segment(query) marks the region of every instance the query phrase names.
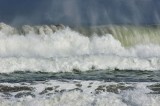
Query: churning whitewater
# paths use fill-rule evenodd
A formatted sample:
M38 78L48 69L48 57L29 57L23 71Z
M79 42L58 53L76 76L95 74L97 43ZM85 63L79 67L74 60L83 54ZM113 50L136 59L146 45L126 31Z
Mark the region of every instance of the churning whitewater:
M156 94L160 94L160 53L160 41L158 28L145 27L140 30L134 27L121 26L99 26L92 28L72 28L61 25L55 25L31 26L27 25L17 28L12 27L3 23L0 23L0 105L3 106L71 106L126 106L159 106L160 97ZM138 41L143 38L142 42Z
M8 25L1 23L0 26L0 73L8 73L16 71L31 71L54 72L70 72L75 69L82 71L86 71L92 69L94 66L94 69L116 69L147 70L160 70L160 45L151 43L143 44L136 44L129 47L123 46L123 42L121 42L117 39L110 33L107 33L103 35L93 34L92 36L84 35L79 32L77 32L68 27L64 27L63 25L53 26L54 25L48 26L35 26L31 27L26 25L19 29L14 28Z
M160 106L160 0L0 0L0 106Z

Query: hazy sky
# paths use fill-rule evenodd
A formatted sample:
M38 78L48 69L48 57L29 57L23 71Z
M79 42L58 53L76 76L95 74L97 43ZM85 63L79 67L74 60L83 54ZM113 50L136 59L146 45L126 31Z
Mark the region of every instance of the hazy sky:
M144 24L160 24L160 0L0 0L0 21L3 22L14 25L31 24L58 24L60 23L68 25L95 25L116 24L137 24L135 25Z

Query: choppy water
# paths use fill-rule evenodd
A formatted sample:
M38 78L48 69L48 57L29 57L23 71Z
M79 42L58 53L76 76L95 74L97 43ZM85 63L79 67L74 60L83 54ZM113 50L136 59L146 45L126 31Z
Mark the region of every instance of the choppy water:
M55 25L47 26L24 26L20 28L15 28L2 23L0 25L0 102L1 106L74 106L141 106L159 106L160 95L160 46L159 27L147 26L148 27L128 26L104 26L87 28L83 27L79 28L71 28L61 25L53 26Z
M24 71L19 71L7 74L5 73L0 74L1 79L0 80L1 83L6 82L12 83L27 82L41 81L50 80L88 80L99 81L116 82L160 82L160 72L158 71L148 71L142 70L144 71L138 70L92 70L84 72L82 72L79 70L73 70L73 72L62 72L58 73L46 72L34 72L28 71L22 72Z

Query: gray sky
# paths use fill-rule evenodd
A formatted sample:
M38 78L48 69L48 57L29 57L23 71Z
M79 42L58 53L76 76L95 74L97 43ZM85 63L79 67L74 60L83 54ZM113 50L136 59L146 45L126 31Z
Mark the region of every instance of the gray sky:
M145 24L160 24L160 0L0 0L0 21L5 23L14 25L33 24L57 24L61 23L67 25L75 26L82 25L96 25L117 24L134 24L138 25Z

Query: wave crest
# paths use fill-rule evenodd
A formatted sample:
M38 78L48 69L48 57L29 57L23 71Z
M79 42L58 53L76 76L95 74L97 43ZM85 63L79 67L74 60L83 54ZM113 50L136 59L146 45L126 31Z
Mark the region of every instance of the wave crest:
M43 71L43 70L52 72L67 71L71 71L75 68L82 70L89 70L92 66L97 67L97 69L112 69L119 68L117 69L150 70L159 70L160 49L159 45L149 43L145 45L143 44L139 44L132 46L128 48L124 47L120 41L114 38L114 36L110 34L106 34L102 36L95 34L89 37L81 34L75 31L68 27L61 26L53 26L58 29L54 33L50 26L42 26L38 27L41 32L39 33L35 32L36 26L34 27L27 26L21 27L26 34L19 35L20 31L10 26L0 23L0 63L3 64L0 68L0 72L12 72L16 70L24 70ZM58 63L60 60L60 64ZM57 28L60 27L60 29Z
M58 30L64 29L65 27L65 26L61 24L57 25L49 25L35 26L25 25L19 28L15 28L4 23L0 23L0 31L7 35L16 35L14 34L19 35L24 35L33 34L42 35L46 34L47 35L52 34Z

